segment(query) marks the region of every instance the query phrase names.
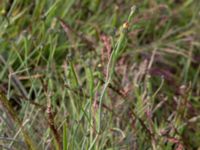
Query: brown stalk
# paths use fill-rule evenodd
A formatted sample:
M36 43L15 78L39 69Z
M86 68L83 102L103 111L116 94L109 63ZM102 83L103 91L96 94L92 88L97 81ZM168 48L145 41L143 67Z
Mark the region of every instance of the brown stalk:
M143 120L139 117L137 116L133 110L131 110L131 114L139 121L143 128L146 132L149 138L155 143L155 141L156 141L154 136L153 135L153 134L150 130L145 124Z
M54 117L51 107L51 103L50 94L47 94L47 107L46 112L48 117L47 120L48 120L48 124L52 132L58 146L59 150L63 150L62 149L61 139L58 131L55 125L54 121Z

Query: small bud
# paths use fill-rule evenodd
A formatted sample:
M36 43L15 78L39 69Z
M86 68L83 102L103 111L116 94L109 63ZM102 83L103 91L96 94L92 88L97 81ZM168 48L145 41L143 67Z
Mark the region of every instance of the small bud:
M129 27L129 23L127 22L126 21L123 25L123 29L128 29Z
M119 11L119 6L117 5L115 5L115 11Z
M102 66L101 62L100 64L99 62L98 67L101 68Z
M5 15L6 12L5 9L2 9L1 11L1 15Z

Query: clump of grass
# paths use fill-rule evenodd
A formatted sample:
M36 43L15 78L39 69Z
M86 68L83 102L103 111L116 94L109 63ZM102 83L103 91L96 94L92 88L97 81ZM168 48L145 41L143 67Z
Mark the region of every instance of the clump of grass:
M199 2L192 0L170 0L132 1L68 0L48 0L28 2L29 1L0 1L0 92L0 146L4 148L23 149L25 143L31 149L62 149L66 150L81 149L164 149L168 150L177 149L198 149L200 140L199 109L200 90L199 41ZM134 11L131 5L136 5L138 9ZM48 81L48 85L43 84ZM48 113L44 110L48 109Z

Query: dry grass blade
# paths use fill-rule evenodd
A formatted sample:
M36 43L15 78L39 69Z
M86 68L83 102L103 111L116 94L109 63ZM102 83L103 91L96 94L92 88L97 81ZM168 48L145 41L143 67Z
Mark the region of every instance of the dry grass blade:
M29 149L34 150L38 149L36 147L36 146L32 140L27 132L22 125L22 121L20 120L16 114L17 114L14 110L10 104L8 100L2 91L0 91L0 101L3 106L7 110L9 114L17 125L22 128L22 132L24 139L25 142L29 148Z
M77 44L76 40L75 42L76 38L81 40L83 42L88 46L91 48L89 49L94 49L96 48L95 45L94 41L89 38L85 36L80 32L75 31L72 27L69 27L71 26L67 24L63 19L59 18L57 18L60 22L60 24L62 27L64 31L69 39L73 46L76 46L76 42Z
M18 78L16 74L14 72L11 66L8 66L8 70L10 74L9 73L9 77L11 80L16 89L19 90L20 93L26 98L28 98L28 94L26 90L19 79ZM1 64L7 65L6 61L2 55L0 55L0 61L3 63Z
M60 20L60 25L61 25L63 29L66 34L67 38L68 38L72 45L75 45L76 42L75 41L74 33L70 26L65 22L64 21L63 19L58 18L59 22Z

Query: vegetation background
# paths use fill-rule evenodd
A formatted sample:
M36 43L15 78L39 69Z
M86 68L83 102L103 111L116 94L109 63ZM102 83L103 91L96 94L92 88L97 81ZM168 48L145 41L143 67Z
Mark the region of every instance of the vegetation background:
M200 0L194 0L81 0L0 0L0 119L0 149L11 150L21 150L25 149L40 150L58 149L69 150L142 150L148 149L159 150L195 150L200 149L200 27Z

